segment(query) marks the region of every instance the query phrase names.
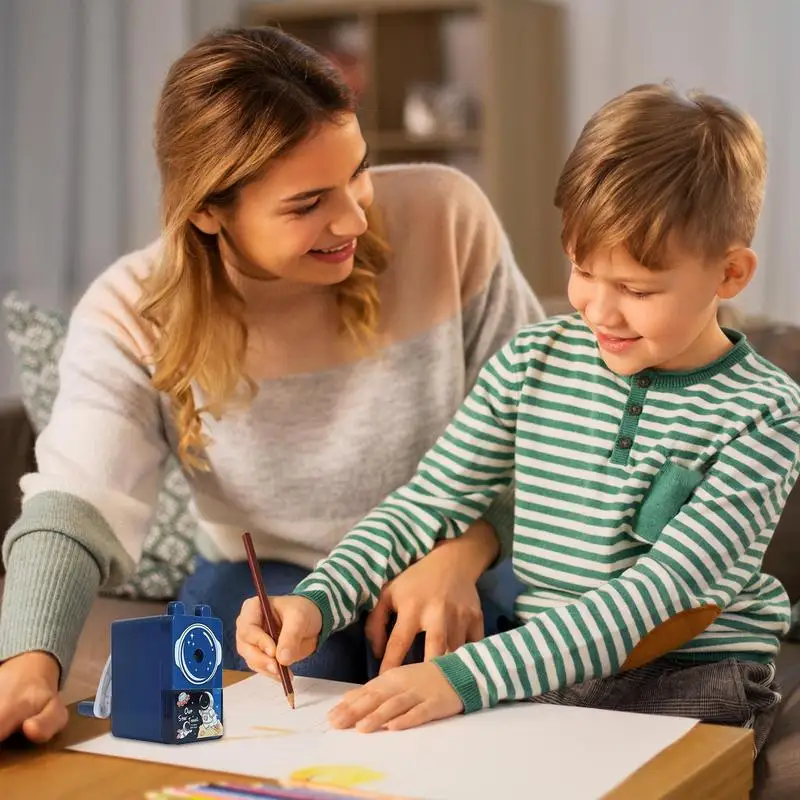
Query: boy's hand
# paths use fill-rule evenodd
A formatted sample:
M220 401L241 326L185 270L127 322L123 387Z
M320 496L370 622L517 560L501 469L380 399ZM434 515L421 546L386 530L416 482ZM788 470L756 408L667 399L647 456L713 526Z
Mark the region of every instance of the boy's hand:
M286 667L310 655L315 651L322 626L321 612L313 602L300 596L288 595L269 598L281 628L277 646L264 630L261 609L258 597L249 598L244 602L236 624L236 644L238 652L253 671L273 675L278 675L277 661Z
M68 714L58 692L60 669L58 661L48 653L36 651L12 657L0 665L0 742L20 728L25 736L33 742L40 743L48 741L65 726L68 720Z
M426 663L403 666L384 673L366 684L345 694L342 700L329 714L329 719L334 728L347 728L354 727L361 732L370 732L383 728L390 730L401 730L421 725L427 722L457 715L463 710L463 702L435 663Z

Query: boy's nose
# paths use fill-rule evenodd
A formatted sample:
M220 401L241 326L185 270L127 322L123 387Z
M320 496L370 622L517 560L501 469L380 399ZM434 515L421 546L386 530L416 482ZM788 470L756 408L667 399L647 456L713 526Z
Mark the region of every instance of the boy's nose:
M586 304L584 311L584 316L587 322L593 327L601 327L612 329L619 326L622 316L617 305L607 292L601 292L591 298Z

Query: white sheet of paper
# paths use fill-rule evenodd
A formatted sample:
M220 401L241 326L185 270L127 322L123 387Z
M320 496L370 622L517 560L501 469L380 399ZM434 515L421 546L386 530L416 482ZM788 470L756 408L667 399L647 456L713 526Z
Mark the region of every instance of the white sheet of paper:
M407 731L366 734L329 729L326 714L349 688L348 684L295 677L297 708L293 711L288 706L280 685L262 676L252 676L224 690L224 739L180 745L165 745L114 738L110 733L71 748L78 751L220 771L256 777L288 778L297 770L324 765L356 766L384 776L358 788L429 800L484 800L488 797L557 797L561 800L597 800L696 725L691 719L520 703L441 721Z

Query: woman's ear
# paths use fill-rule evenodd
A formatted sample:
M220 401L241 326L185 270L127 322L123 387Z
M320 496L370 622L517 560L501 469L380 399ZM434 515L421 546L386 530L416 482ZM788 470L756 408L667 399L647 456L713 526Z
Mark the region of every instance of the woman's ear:
M729 251L724 258L724 270L723 279L718 288L717 295L722 300L729 300L737 296L750 282L755 272L757 265L757 257L754 251L748 247L738 247Z
M219 213L216 209L206 206L190 215L189 219L201 232L211 235L215 235L220 232L222 225L222 221Z

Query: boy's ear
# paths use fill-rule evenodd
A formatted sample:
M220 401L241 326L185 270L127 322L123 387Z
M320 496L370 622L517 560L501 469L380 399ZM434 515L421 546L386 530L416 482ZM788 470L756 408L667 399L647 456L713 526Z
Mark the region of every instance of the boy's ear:
M193 225L205 234L214 235L220 232L222 225L222 220L217 209L206 206L198 211L191 214L189 218Z
M750 282L755 272L757 265L757 255L753 250L747 247L738 247L727 252L724 258L724 270L723 279L718 288L717 295L721 300L729 300L737 296Z

